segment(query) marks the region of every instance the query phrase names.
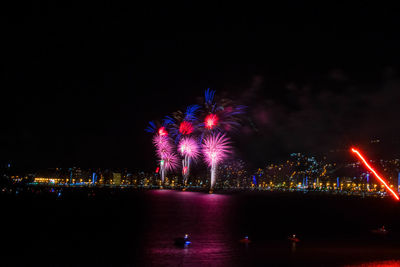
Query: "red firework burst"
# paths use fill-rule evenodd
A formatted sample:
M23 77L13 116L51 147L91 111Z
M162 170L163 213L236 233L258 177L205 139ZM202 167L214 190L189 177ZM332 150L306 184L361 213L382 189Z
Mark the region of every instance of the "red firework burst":
M206 128L211 130L212 129L218 124L218 118L216 114L210 114L206 116L205 121L205 126Z
M189 122L188 121L184 121L180 124L179 131L180 133L184 135L188 135L192 133L194 129L193 125Z
M158 132L160 136L167 136L168 134L167 129L166 131L165 127L160 127L162 128L159 128Z

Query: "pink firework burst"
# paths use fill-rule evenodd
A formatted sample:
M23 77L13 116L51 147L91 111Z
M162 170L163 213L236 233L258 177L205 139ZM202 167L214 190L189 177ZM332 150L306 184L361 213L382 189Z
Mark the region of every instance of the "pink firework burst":
M200 153L199 145L198 145L196 140L192 137L184 137L180 140L178 148L182 156L188 156L189 158L196 159L199 157Z
M161 159L163 158L165 154L169 153L172 151L172 147L167 136L163 135L155 135L153 138L153 144L155 145L157 154Z
M168 137L164 135L161 135L158 134L154 135L153 139L153 143L157 148L160 145L162 145L166 143L168 143Z
M188 135L192 133L194 129L193 125L191 125L193 124L187 121L183 121L180 125L179 128L179 132L184 135Z
M163 159L162 159L164 166L167 171L173 171L177 169L179 167L179 163L180 161L176 153L172 152L168 152L170 153L165 153Z
M212 166L221 162L226 159L231 152L230 140L225 134L217 133L216 134L212 134L203 139L202 150L206 163L210 166Z

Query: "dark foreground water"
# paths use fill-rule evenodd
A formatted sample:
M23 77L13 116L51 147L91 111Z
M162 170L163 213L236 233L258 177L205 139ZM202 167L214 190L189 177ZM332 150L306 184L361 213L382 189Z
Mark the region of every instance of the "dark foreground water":
M400 266L400 204L388 199L366 199L330 196L322 196L297 193L252 193L212 194L164 190L144 191L88 191L84 189L69 192L66 188L60 200L54 193L21 194L17 197L2 196L2 244L6 246L2 251L2 266L288 266ZM173 239L186 233L190 234L192 243L191 248L179 248L174 246ZM384 225L391 232L386 236L373 235L370 231ZM302 240L295 245L286 238L294 233ZM246 245L239 242L247 234L252 243Z

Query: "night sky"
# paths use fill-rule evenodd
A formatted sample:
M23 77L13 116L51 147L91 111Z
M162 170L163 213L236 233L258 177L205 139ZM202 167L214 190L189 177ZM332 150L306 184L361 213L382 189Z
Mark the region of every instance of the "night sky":
M349 5L346 0L339 4L305 4L300 1L279 1L280 5L258 6L214 1L193 3L189 1L137 4L113 1L96 1L91 3L50 1L46 2L1 4L2 41L0 110L2 119L0 135L0 163L10 162L22 168L66 167L70 166L154 170L155 159L150 135L144 132L149 120L159 119L177 110L198 102L206 88L217 90L217 96L227 96L248 106L248 112L240 132L234 137L237 157L242 158L252 167L262 166L268 161L284 157L291 152L323 153L354 144L362 145L377 137L390 148L397 148L399 132L400 77L399 70L400 50L398 10L393 7L369 5L363 1ZM393 157L398 150L387 150L387 157Z

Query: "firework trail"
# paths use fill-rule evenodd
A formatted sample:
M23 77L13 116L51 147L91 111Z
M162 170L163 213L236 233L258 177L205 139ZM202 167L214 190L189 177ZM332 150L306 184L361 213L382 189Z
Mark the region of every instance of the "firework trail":
M216 173L218 164L224 161L228 156L231 152L232 148L230 144L230 139L224 134L219 132L217 133L211 134L207 136L203 139L202 147L202 151L204 158L205 162L211 167L211 181L210 190L212 191L215 185L216 181Z
M189 136L185 136L181 138L181 139L178 146L178 149L183 158L182 163L183 170L182 168L183 181L184 185L186 185L188 180L190 169L190 164L192 160L196 160L200 155L200 151L199 146L197 140L193 137Z

